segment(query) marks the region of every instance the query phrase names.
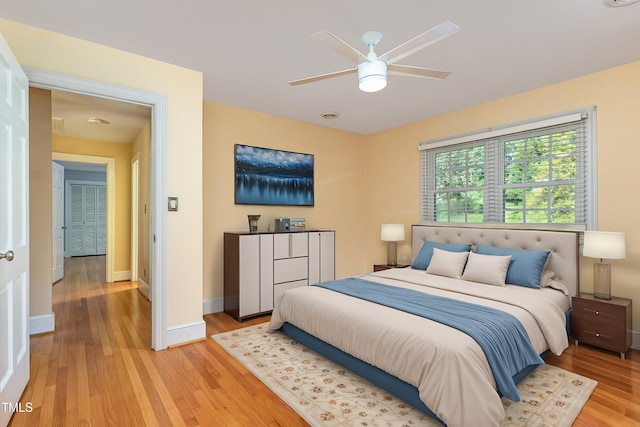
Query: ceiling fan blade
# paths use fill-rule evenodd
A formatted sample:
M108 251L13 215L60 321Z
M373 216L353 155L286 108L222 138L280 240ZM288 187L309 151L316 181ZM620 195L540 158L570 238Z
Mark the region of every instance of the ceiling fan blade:
M348 74L356 73L357 69L353 68L351 69L345 70L324 74L306 78L292 81L287 82L293 86L314 82L326 79L340 76Z
M399 75L432 79L441 80L447 77L451 72L426 68L402 65L394 64L389 64L387 68L389 74Z
M330 32L326 30L311 35L311 38L317 42L327 47L337 53L357 63L361 62L363 60L367 60L367 57L359 51Z
M390 64L392 64L410 55L447 37L453 34L459 30L459 27L455 24L449 21L445 21L437 25L423 33L387 52L378 58Z

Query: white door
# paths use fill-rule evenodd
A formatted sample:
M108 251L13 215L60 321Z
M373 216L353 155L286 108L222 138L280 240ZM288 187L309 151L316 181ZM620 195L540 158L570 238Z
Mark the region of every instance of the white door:
M107 215L106 196L106 186L102 185L96 187L96 255L102 255L106 254L106 219Z
M64 166L52 161L52 284L63 278L64 274Z
M260 235L244 235L239 237L239 257L240 261L239 284L239 317L256 314L260 312Z
M102 255L106 253L106 188L104 184L84 184L67 181L67 190L69 202L68 207L68 217L69 231L67 245L67 256Z
M82 211L83 217L83 235L82 244L83 246L82 255L97 255L97 218L96 187L92 185L83 185Z
M28 80L3 38L0 35L0 255L0 328L0 401L2 405L0 412L0 426L6 426L11 418L12 413L24 407L25 403L19 401L29 379L29 332L28 327L29 305L29 212L28 199L29 195L28 164L29 147L28 142Z
M67 221L68 227L67 246L68 256L84 256L83 243L83 185L68 185L67 197L69 201L67 213L68 219Z

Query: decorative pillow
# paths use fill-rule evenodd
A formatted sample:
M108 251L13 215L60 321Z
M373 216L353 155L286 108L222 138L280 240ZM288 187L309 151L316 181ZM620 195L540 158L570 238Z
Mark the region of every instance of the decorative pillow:
M540 284L541 287L548 287L549 284L552 280L555 274L553 271L549 270L543 270L541 277Z
M491 255L512 256L511 262L506 277L506 283L533 288L540 288L541 275L550 251L544 251L522 250L496 247L484 245L477 245L476 252L480 254Z
M555 280L550 280L545 286L562 292L567 296L569 296L569 291L566 285L563 283L559 281Z
M509 255L505 256L489 255L485 255L471 252L461 278L465 280L500 286L505 286L505 281L510 262L512 257Z
M562 292L567 296L569 295L569 291L566 285L558 280L554 280L555 273L550 270L544 270L542 274L540 286L543 287L547 287L552 288L558 290Z
M411 265L412 268L426 270L431 260L434 248L445 250L451 252L469 252L471 249L471 244L465 244L443 243L431 241L425 241L420 251Z
M460 279L464 269L469 253L470 252L453 252L439 249L434 247L432 251L432 257L426 272L432 274Z

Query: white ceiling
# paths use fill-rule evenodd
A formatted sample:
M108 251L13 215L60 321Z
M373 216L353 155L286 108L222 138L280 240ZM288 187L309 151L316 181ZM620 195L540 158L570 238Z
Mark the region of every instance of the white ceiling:
M52 129L54 134L96 140L123 143L132 143L146 124L151 121L151 111L150 107L125 102L58 91L52 91ZM108 121L110 124L97 124L89 123L89 118L98 118Z
M316 1L282 0L275 2L256 0L233 1L195 0L180 3L173 0L116 0L92 5L83 0L48 2L33 0L1 0L0 17L47 29L204 72L204 99L362 134L369 134L634 61L640 60L640 3L620 8L605 7L600 0L444 0L332 0ZM353 65L345 58L314 42L309 35L325 29L365 52L358 38L367 30L382 31L383 37L376 51L383 53L446 19L461 27L459 32L402 60L402 64L447 70L453 73L443 81L391 76L387 88L377 94L358 91L356 75L349 75L296 87L288 85L288 81L349 68ZM319 116L326 111L340 112L340 118L328 121Z

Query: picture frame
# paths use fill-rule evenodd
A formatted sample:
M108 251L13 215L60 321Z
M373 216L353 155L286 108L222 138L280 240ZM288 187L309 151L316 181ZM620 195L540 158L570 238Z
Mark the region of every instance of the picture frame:
M253 205L314 206L314 155L289 151L238 144L234 146L234 169L235 203Z

